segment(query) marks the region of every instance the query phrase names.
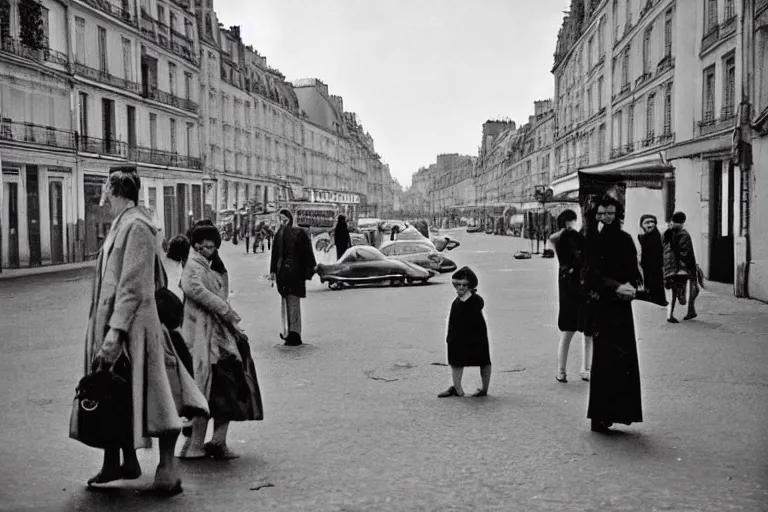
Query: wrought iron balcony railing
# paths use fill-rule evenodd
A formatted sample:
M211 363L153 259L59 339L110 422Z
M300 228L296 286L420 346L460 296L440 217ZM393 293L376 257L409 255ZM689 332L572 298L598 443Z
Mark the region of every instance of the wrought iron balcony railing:
M164 166L199 170L202 169L202 162L199 158L181 155L178 153L142 147L129 148L128 155L129 160L143 163L147 163Z
M675 64L675 57L668 53L657 65L656 73L658 74L662 73L668 69L674 68Z
M720 37L720 26L716 25L710 29L708 33L702 38L701 47L701 52L706 52L710 48L716 44Z
M125 0L122 1L120 6L108 0L80 0L94 8L106 13L115 18L131 25L136 25L137 23L136 17L130 11L129 3Z
M665 132L658 136L657 139L657 143L661 145L666 144L673 142L674 142L675 138L675 134L668 130L665 130Z
M726 19L720 26L720 38L725 38L736 32L737 24L737 15L733 15Z
M10 37L3 37L0 43L0 51L12 54L24 58L40 62L49 62L65 66L69 63L66 54L51 49L47 47L40 47L36 48L25 44L18 40Z
M734 113L729 113L725 112L720 118L714 118L711 114L705 115L705 119L697 123L698 131L698 136L703 136L733 128L736 117Z
M135 93L140 94L142 89L141 84L111 75L107 72L90 67L80 63L75 63L74 67L75 73L99 82Z
M652 74L650 72L646 72L636 79L635 84L635 89L652 78Z
M145 87L140 94L146 98L151 99L172 106L186 110L190 112L197 113L198 109L198 104L190 100L179 97L175 95L155 88Z
M14 121L9 118L3 118L0 122L0 140L37 144L49 147L74 150L75 148L75 137L74 132L47 126Z
M128 146L125 142L113 139L102 139L85 136L80 136L78 139L78 150L84 153L88 153L126 158L127 156Z

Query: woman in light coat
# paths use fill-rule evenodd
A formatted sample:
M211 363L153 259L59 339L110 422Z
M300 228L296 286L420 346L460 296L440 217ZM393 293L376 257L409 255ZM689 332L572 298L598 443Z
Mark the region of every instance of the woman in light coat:
M174 449L182 424L169 379L166 360L169 356L155 301L155 291L164 278L154 271L160 267L156 250L156 230L150 218L137 206L140 182L134 167L120 167L112 169L101 203L108 202L114 219L98 257L85 345L85 375L102 366L115 366L115 372L121 371L131 384L132 404L131 424L126 426L123 448L105 449L102 470L88 481L88 486L123 479L137 479L141 474L141 469L134 449L151 447L151 437L159 438L160 459L153 485L143 492L167 496L183 492L174 455ZM69 436L78 440L77 409L73 409ZM120 465L120 450L125 461Z
M261 399L257 389L250 391L245 399L230 385L216 386L214 376L216 369L221 369L227 362L227 368L240 368L236 362L244 363L235 335L240 318L228 302L228 280L226 271L220 272L211 264L217 260L217 249L221 242L218 230L214 226L200 225L192 233L192 245L199 249L191 251L182 275L181 287L186 299L184 307L183 336L189 347L193 357L194 377L199 388L208 399L214 424L214 430L211 442L204 444L208 421L200 418L193 421L192 435L185 442L179 457L189 459L208 457L220 459L233 459L239 457L225 444L229 422L235 420L262 420ZM221 404L242 406L244 401L253 414L245 416L233 415L230 409L223 410Z

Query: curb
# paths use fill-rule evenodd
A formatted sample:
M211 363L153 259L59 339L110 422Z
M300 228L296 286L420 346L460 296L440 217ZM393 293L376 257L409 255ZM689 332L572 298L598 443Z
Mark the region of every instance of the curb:
M59 273L87 268L93 268L96 264L96 259L87 261L74 263L25 268L15 269L3 269L0 273L0 281L5 280L26 277Z

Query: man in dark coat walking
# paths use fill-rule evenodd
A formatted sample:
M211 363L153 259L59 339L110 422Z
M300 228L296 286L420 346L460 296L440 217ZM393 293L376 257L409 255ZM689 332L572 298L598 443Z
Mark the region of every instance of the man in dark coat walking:
M316 263L310 239L303 229L293 226L293 215L288 209L281 209L279 213L281 225L276 234L271 252L270 279L277 282L278 293L282 296L282 313L283 331L280 336L288 346L297 346L302 344L301 331L302 333L300 299L306 297L306 281L311 279L315 271Z

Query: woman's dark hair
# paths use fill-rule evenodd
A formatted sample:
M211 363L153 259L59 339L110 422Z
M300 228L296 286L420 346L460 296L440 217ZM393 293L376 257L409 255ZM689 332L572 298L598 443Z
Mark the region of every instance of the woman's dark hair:
M578 217L575 211L570 209L566 209L558 215L557 220L557 224L560 229L564 228L567 222L575 221Z
M347 221L346 217L342 214L339 214L337 218L337 228L344 228L348 230Z
M109 189L113 195L130 200L137 204L139 203L140 179L137 170L135 166L119 166L110 168L110 173L108 181Z
M476 275L468 266L464 266L458 270L452 275L452 279L459 280L465 280L468 282L470 289L475 289L479 283L478 279Z
M218 230L215 226L207 225L202 225L195 227L192 233L192 244L201 244L206 240L213 241L217 249L221 246L221 236Z
M596 207L600 206L605 207L614 206L616 209L616 220L623 220L625 215L623 206L618 200L613 197L609 195L605 195L597 202Z
M177 235L169 242L167 252L167 257L173 261L182 262L182 263L186 261L189 255L190 245L189 239L184 235Z
M214 224L211 220L207 219L200 219L194 223L186 232L186 236L188 240L192 240L192 234L197 227L202 226L214 226Z

